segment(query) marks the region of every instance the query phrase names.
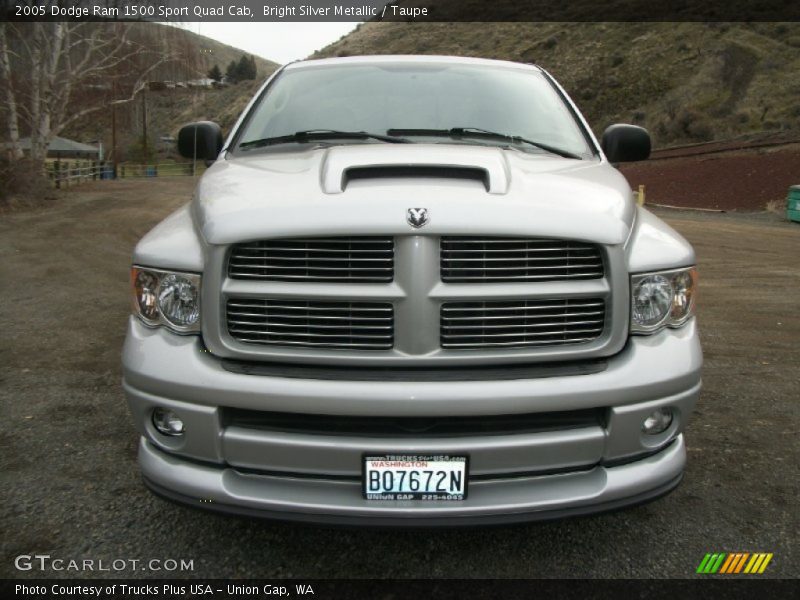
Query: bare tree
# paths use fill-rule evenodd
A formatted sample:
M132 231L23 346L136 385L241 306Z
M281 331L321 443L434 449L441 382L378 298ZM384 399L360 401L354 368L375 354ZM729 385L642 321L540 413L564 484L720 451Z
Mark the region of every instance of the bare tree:
M9 155L12 160L17 160L22 158L23 154L19 144L19 132L18 115L16 97L11 82L12 78L11 73L10 59L6 35L6 27L4 23L0 25L0 81L5 92L4 107L7 117L6 119L9 143Z
M132 27L159 27L151 24L56 22L35 22L31 23L0 23L0 82L5 91L3 102L12 160L20 158L19 136L21 130L29 132L31 143L30 156L35 165L44 161L50 141L71 125L108 106L132 101L145 86L149 78L161 65L179 60L179 55L170 45L168 36L161 35L131 36Z

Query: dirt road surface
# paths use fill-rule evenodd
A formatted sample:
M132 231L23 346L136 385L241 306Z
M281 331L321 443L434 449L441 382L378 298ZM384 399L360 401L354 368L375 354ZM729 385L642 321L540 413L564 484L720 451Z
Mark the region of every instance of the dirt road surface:
M133 244L155 223L189 198L194 183L188 178L92 183L67 193L48 210L0 215L0 332L0 531L0 577L134 576L267 577L691 577L706 551L774 552L766 576L800 576L797 550L800 443L800 227L769 217L660 213L696 246L701 273L700 320L706 359L703 394L688 430L689 465L685 480L674 493L649 505L600 516L494 529L430 531L340 530L296 526L217 515L174 505L150 494L142 485L135 461L137 438L120 389L120 353L128 311L128 267ZM119 572L16 571L14 556L38 553L69 560L162 559L193 560L193 572L171 572L127 569Z

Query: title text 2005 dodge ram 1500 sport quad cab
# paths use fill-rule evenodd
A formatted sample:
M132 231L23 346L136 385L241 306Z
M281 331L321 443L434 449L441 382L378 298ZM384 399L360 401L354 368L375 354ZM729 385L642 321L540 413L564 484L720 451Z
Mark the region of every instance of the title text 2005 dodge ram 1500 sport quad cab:
M611 163L647 158L651 142L645 129L627 125L610 126L599 145L574 104L548 73L533 65L460 58L382 56L296 62L278 70L256 95L224 143L218 126L206 121L185 126L178 137L181 154L211 161L191 201L149 232L135 248L132 271L133 307L124 348L124 389L140 435L139 461L147 486L168 498L218 510L306 521L392 525L498 523L590 513L647 501L672 490L681 480L686 454L682 433L699 393L702 357L694 315L696 279L694 251L681 236L633 201L630 185Z

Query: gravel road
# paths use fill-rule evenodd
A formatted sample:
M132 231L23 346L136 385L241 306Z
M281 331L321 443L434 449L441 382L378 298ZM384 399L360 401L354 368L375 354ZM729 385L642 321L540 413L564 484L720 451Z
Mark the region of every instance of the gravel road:
M50 554L52 558L104 560L192 559L193 572L167 572L138 567L94 576L306 577L691 577L704 554L713 551L774 552L767 576L799 577L797 548L800 447L797 436L800 425L800 224L785 224L770 216L701 215L679 212L660 213L696 246L701 273L700 320L706 359L704 391L688 431L689 465L684 483L671 495L649 505L606 515L523 526L471 530L417 531L358 530L304 527L222 516L174 505L150 494L142 485L135 461L137 439L120 388L120 353L128 310L128 269L131 251L139 236L190 196L193 182L188 178L91 183L62 195L49 209L0 215L0 332L0 531L0 577L85 576L93 573L15 570L13 558L21 554Z

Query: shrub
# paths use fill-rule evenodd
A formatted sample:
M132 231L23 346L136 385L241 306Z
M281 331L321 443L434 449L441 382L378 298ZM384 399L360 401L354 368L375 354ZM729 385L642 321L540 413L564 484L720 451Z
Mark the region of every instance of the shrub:
M149 139L147 144L144 144L145 140L143 136L140 136L137 140L128 147L126 156L129 161L142 164L148 164L154 161L156 154L155 146Z
M556 36L551 36L545 40L540 44L543 48L548 50L554 48L558 44L558 40Z
M53 198L55 194L49 182L42 171L41 165L26 158L11 162L4 157L0 157L0 210L5 209L24 206L31 206Z
M698 119L687 126L687 134L693 139L700 141L710 141L714 139L714 132L712 124L706 119Z

